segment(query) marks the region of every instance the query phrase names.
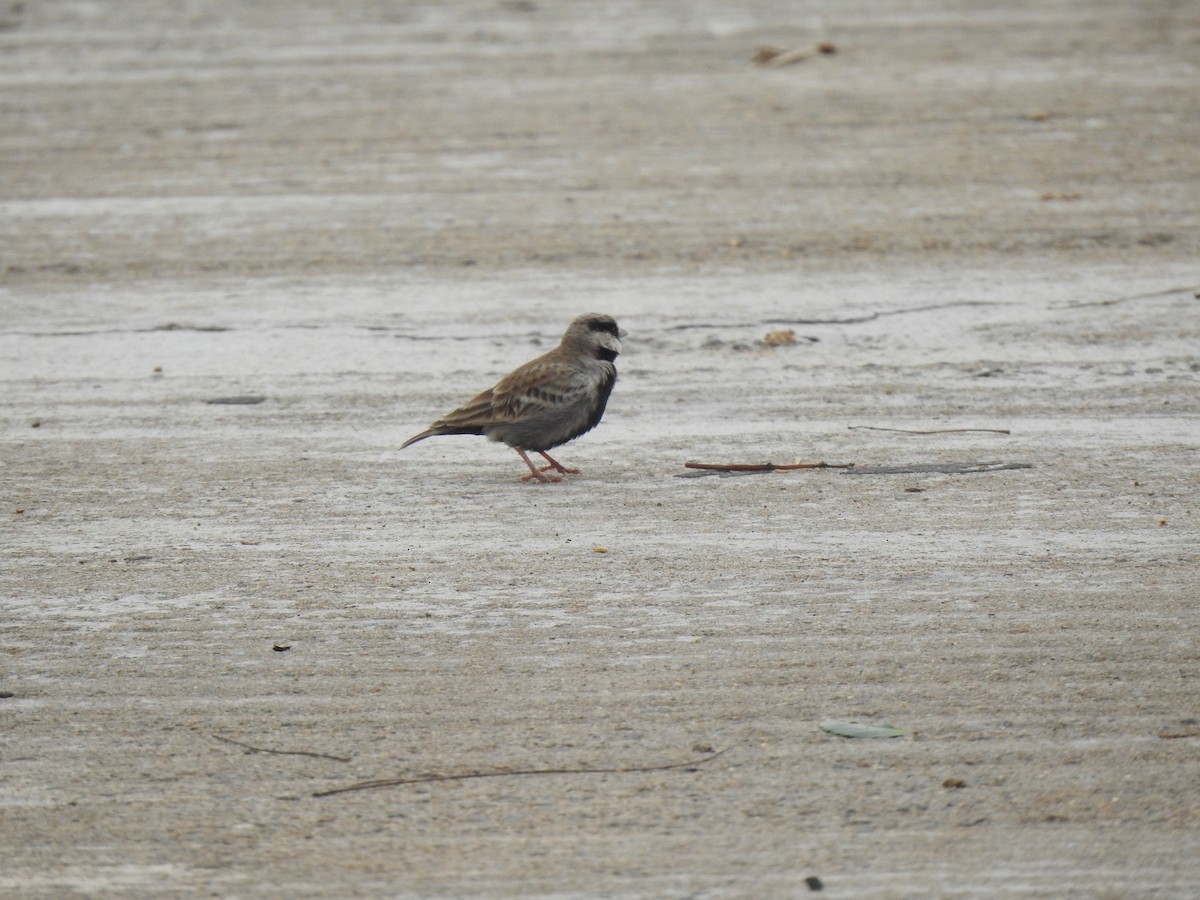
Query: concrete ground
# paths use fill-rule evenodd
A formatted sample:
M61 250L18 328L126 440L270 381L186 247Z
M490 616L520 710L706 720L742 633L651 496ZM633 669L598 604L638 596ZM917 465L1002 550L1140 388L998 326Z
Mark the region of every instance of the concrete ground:
M0 429L0 896L781 897L1180 897L1200 895L1200 640L1200 15L1190 3L681 3L173 4L13 2L0 8L0 378L5 400ZM629 333L605 422L554 455L584 472L557 485L522 485L517 454L474 437L399 443L555 341L576 313L610 311ZM818 462L854 467L722 475L683 466L703 463ZM837 50L773 68L751 61L759 47L803 48L821 40ZM829 719L899 727L898 739L852 740L821 730ZM372 779L423 780L314 797Z

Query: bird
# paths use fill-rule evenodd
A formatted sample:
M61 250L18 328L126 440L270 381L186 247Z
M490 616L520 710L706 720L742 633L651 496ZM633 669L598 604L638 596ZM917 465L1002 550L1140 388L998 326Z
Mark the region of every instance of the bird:
M581 471L562 465L546 452L586 433L599 424L618 375L614 362L622 349L621 340L626 334L611 315L588 312L573 319L557 347L517 368L488 390L431 424L427 429L403 442L401 449L433 436L465 434L486 436L490 440L504 443L516 451L531 471L521 481L560 482L560 475L578 475ZM540 468L528 457L528 452L538 453L547 463Z

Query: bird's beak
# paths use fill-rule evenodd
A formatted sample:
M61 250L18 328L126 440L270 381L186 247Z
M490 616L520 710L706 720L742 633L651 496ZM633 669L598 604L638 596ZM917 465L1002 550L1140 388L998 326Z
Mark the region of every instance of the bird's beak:
M627 337L628 333L625 329L618 328L618 338L622 340Z
M604 333L599 336L599 345L609 351L619 354L622 349L621 341L617 338L608 333Z

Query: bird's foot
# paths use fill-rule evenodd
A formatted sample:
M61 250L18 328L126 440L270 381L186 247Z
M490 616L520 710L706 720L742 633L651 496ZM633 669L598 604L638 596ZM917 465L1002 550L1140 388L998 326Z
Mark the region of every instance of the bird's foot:
M573 468L564 467L546 453L541 451L536 451L547 461L548 465L540 468L539 471L544 472L548 471L552 469L562 474L575 475L581 474L581 470Z
M543 483L553 483L561 481L559 477L543 475L545 469L539 470L528 457L525 451L519 448L514 448L526 464L531 473L522 477L521 482L528 482L536 479Z
M563 474L572 475L576 475L581 474L581 470L573 468L569 468L556 464L548 465L539 468L538 471L544 473L552 470ZM562 479L554 479L558 481Z
M548 466L536 472L522 476L520 480L523 482L529 482L535 480L544 483L557 483L562 481L561 477L547 476L542 473L551 467Z

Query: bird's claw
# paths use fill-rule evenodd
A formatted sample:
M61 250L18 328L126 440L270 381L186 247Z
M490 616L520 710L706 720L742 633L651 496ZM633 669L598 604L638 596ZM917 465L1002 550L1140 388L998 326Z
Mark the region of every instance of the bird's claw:
M539 472L546 472L552 470L569 475L577 475L581 474L581 469L569 468L556 463L553 463L539 468ZM562 479L554 479L558 480Z
M541 473L552 467L547 466L535 473L528 474L521 477L521 482L529 482L535 480L544 483L557 483L562 481L561 477L547 476Z

